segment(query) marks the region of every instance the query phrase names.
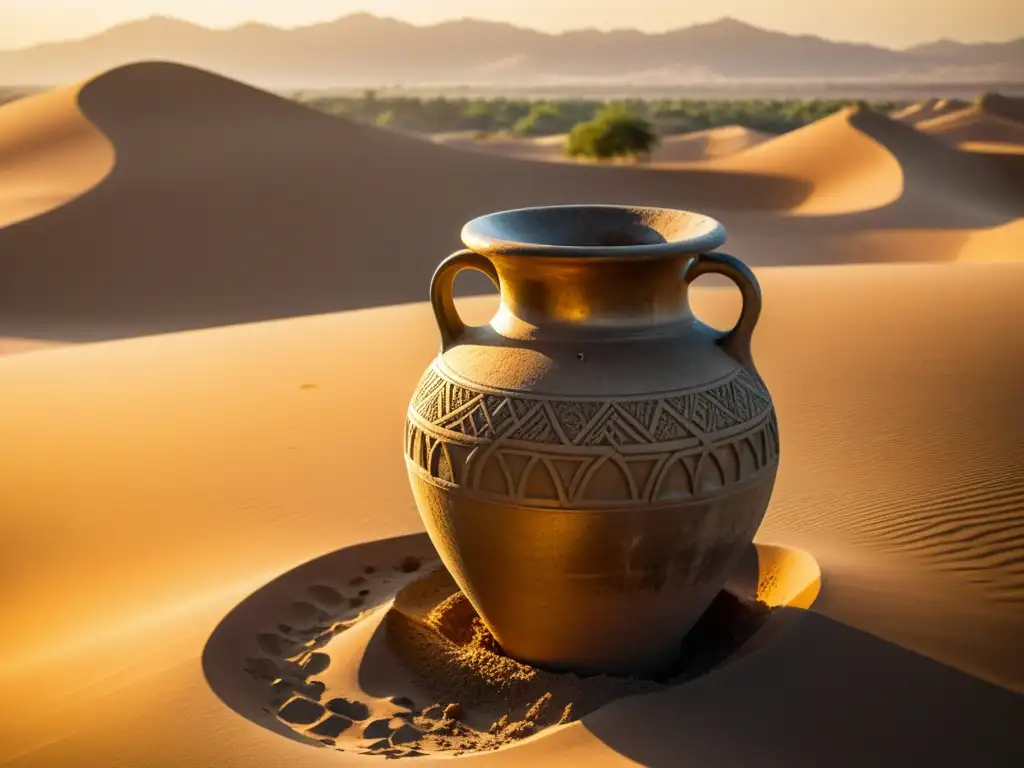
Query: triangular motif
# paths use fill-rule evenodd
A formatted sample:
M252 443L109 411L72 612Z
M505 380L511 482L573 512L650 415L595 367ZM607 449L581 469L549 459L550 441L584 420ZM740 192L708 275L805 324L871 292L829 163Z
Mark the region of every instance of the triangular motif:
M750 401L752 410L752 415L756 415L762 412L770 405L770 401L763 383L751 373L744 368L734 380L737 385L745 390Z
M528 417L514 430L508 435L508 439L528 442L551 443L556 444L560 442L551 425L543 408L538 408L533 414Z
M445 404L446 408L445 413L450 413L460 408L479 395L454 383L448 383L446 390L447 395Z
M497 454L511 481L514 492L520 487L525 471L530 462L530 457L522 454L501 452Z
M436 374L432 369L428 369L421 381L415 397L415 404L418 410L429 401L433 400L444 383Z
M675 440L690 438L695 436L692 431L685 426L677 419L673 417L667 409L662 409L657 423L652 430L653 437L658 442L667 442Z
M586 469L592 461L591 459L552 459L545 459L558 477L567 499L571 500L576 491L576 487Z
M446 444L441 443L435 452L436 464L432 470L431 474L440 479L449 482L455 482L455 475L452 466L451 458L448 453Z
M618 407L627 413L640 425L650 433L652 433L655 414L659 401L657 400L643 400L641 401L629 401L618 403Z
M578 492L579 498L592 501L626 501L635 497L632 485L632 479L618 461L611 457L606 457L590 475Z
M731 384L726 384L705 393L709 409L713 411L714 429L722 429L742 423L748 419L741 415L737 409L738 405Z
M436 423L442 418L445 412L444 403L444 387L439 387L434 390L429 399L425 399L418 410L419 414L426 420L431 423Z
M711 410L711 401L707 398L702 396L695 398L691 407L692 411L691 421L700 429L705 433L711 432L715 430L714 414Z
M537 402L515 398L509 398L509 402L511 406L513 414L517 420L525 417L531 410L537 406Z
M609 408L586 432L578 438L577 443L581 445L606 445L613 446L642 444L647 441L612 408Z
M722 387L720 400L725 407L741 420L745 421L751 418L751 406L749 396L746 390L734 379Z
M722 466L722 462L713 451L703 455L697 473L695 485L698 491L704 491L717 489L722 487L725 483L725 471Z
M570 441L575 441L605 404L599 401L553 401L549 404L563 431Z
M757 443L752 437L748 436L739 441L736 447L737 449L740 478L758 471L762 465Z
M507 471L497 455L492 454L484 459L484 463L476 471L476 486L479 490L507 496L514 494L514 486L510 488L510 482Z
M447 417L438 425L452 431L476 437L491 437L491 426L482 402L478 402L468 409Z
M693 417L698 397L700 393L691 393L689 394L681 395L666 399L665 403L669 406L681 416L690 421L693 421Z
M563 493L556 479L545 462L535 458L529 470L529 474L524 483L522 497L528 499L558 501L562 498Z
M654 474L660 467L666 457L662 456L652 458L648 457L643 459L626 460L626 464L633 479L635 488L641 498L646 498L646 493L648 485Z
M462 485L466 483L466 470L474 447L470 445L464 445L456 443L448 443L446 446L452 473L452 482Z
M413 460L416 464L421 464L419 457L420 431L411 422L407 422L406 452L408 457Z
M506 397L495 395L486 395L483 399L483 403L490 421L493 432L495 436L500 436L511 424L515 419L510 401Z
M653 489L653 498L660 500L691 496L693 492L692 475L681 458L676 457L668 461L663 467Z

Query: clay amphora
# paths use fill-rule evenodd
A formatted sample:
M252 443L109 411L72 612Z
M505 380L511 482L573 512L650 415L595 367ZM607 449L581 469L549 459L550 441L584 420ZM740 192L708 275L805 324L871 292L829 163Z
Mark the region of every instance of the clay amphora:
M712 251L725 241L725 229L710 217L679 210L607 206L556 206L505 211L471 220L461 232L466 247L441 263L431 284L431 299L441 334L441 351L422 378L409 406L404 448L411 485L424 525L447 568L507 654L540 667L592 672L655 674L675 662L681 639L712 600L760 525L774 484L779 454L777 423L770 395L753 365L750 344L762 301L752 272L735 257ZM704 273L724 274L740 288L744 307L735 328L724 334L694 318L688 303L688 284ZM468 327L460 320L452 299L452 281L463 268L483 271L500 289L500 307L488 326Z

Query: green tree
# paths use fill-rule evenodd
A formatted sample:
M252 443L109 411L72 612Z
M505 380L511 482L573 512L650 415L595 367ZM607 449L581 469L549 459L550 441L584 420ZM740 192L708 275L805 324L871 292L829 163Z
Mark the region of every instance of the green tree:
M518 120L512 128L515 133L526 136L538 136L559 133L568 129L572 123L566 119L557 103L549 103L541 102L534 105L526 116Z
M457 121L457 127L464 130L487 131L495 131L499 125L497 111L493 103L479 98L468 105Z
M591 120L576 125L571 129L564 151L568 157L588 157L598 159L606 159L620 157L649 155L652 149L656 146L658 139L651 126L645 119L618 109L608 109L600 113Z

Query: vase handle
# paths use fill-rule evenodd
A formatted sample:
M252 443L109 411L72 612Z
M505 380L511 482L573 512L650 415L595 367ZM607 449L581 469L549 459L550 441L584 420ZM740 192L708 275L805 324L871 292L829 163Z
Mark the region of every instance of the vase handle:
M462 337L466 330L466 326L458 314L453 298L453 284L458 273L465 269L475 269L485 274L500 290L500 283L496 269L490 260L472 250L464 249L452 254L440 263L433 276L430 288L430 298L441 337L442 352L455 344Z
M758 282L752 271L740 260L730 255L719 252L699 254L688 264L683 273L683 279L689 284L700 275L714 273L726 276L736 284L742 294L742 307L739 319L733 329L719 337L718 342L725 352L750 369L754 370L751 348L752 335L760 314L762 305L761 292Z

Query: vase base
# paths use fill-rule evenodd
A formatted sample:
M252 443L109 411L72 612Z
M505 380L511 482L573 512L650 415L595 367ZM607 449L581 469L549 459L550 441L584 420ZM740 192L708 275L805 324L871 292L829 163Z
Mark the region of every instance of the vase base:
M802 612L789 608L807 608L816 596L821 577L812 556L798 550L761 544L750 545L724 588L694 627L679 642L677 664L658 678L591 676L537 669L509 658L495 642L445 570L425 533L373 542L333 552L282 575L250 596L222 621L204 649L204 669L213 690L239 714L286 737L342 751L391 756L488 751L533 735L554 734L563 726L624 697L667 690L718 669L774 641Z

